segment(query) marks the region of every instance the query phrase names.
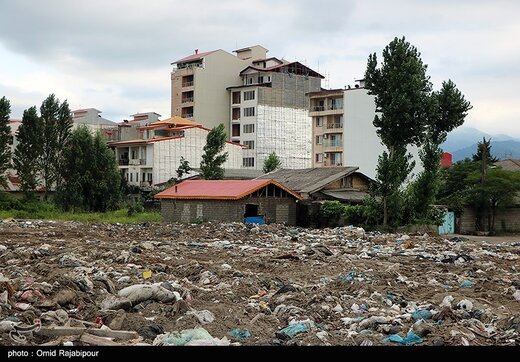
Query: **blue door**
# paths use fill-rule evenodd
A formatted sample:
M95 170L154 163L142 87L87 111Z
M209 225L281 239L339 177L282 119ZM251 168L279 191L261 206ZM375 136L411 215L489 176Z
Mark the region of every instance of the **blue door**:
M455 219L454 212L448 211L444 216L443 220L443 224L439 226L438 231L440 235L447 234L453 234L455 231Z

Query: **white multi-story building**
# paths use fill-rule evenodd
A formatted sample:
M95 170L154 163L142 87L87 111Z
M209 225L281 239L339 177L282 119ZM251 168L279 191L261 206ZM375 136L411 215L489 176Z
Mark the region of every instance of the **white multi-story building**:
M109 142L110 147L114 148L121 172L130 185L138 186L145 190L149 190L153 185L163 183L176 176L176 172L180 164L181 156L188 161L191 167L196 168L200 165L207 136L210 130L197 123L190 120L175 116L168 119L135 127L139 138ZM223 152L228 152L228 158L222 167L235 169L240 167L242 160L242 146L227 141Z
M375 97L368 94L368 90L364 86L364 80L359 80L354 88L326 90L309 93L310 105L310 113L312 117L313 131L313 167L348 166L359 166L359 171L371 178L375 179L378 158L386 148L381 142L376 132L373 122L376 112ZM417 146L409 146L408 150L412 155L416 165L411 174L416 175L423 170Z
M310 168L312 164L312 122L308 112L308 100L305 94L321 89L321 75L309 68L298 62L288 62L273 58L257 60L240 72L242 85L229 87L231 141L245 145L242 168L262 169L264 161L270 153L275 152L282 162L281 167L289 169Z
M76 128L80 125L84 125L88 128L94 133L100 130L108 128L117 126L117 123L109 120L101 116L101 111L94 108L89 108L85 109L72 110L73 128Z

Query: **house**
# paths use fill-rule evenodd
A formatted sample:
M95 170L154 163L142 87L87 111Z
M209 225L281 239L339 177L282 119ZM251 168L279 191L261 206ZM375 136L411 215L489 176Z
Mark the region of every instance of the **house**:
M368 189L372 179L358 171L359 167L317 167L315 168L301 169L297 170L283 169L277 170L262 176L258 179L272 179L299 194L305 200L312 201L335 200L347 203L361 203L368 194Z
M302 200L301 196L275 181L268 179L260 180L186 180L174 186L155 195L155 198L160 200L163 220L169 222L216 221L225 222L284 223L292 225L296 224L296 203Z
M85 125L93 133L99 130L103 130L109 128L116 127L117 123L109 120L101 116L101 111L94 108L88 108L84 109L73 110L72 112L73 128L76 128L80 125Z
M376 171L379 156L386 150L377 134L373 123L376 113L375 96L368 93L363 79L359 79L354 87L349 87L345 89L336 89L316 91L307 93L310 103L309 114L312 118L312 167L335 167L345 165L357 165L360 172L373 179L376 177ZM409 146L408 151L412 154L415 165L412 173L417 176L422 170L422 163L419 157L419 152L417 146Z
M130 185L137 186L146 191L150 191L153 185L163 183L176 176L176 171L180 165L181 155L193 168L200 165L207 136L210 130L191 120L175 116L168 119L154 122L137 123L137 126L125 122L121 127L123 131L133 130L135 139L116 141L110 141L108 145L114 149L122 175ZM242 146L227 141L223 150L228 153L228 158L222 167L227 168L239 168L242 160Z

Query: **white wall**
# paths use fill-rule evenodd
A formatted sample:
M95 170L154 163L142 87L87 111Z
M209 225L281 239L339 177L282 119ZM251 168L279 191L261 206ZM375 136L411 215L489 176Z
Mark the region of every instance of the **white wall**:
M209 131L198 128L193 128L185 130L185 136L186 137L150 143L153 145L153 184L169 181L168 180L176 175L177 168L180 166L181 155L187 160L192 168L198 168L202 159L203 149L206 143L206 138ZM241 167L242 161L242 149L240 146L226 143L224 151L228 151L229 157L222 167L235 169Z
M256 137L256 158L255 169L262 169L264 161L273 150L279 157L282 163L282 168L294 169L307 168L312 167L312 118L308 116L308 109L303 109L258 105L256 121L257 125L255 129Z
M376 133L376 129L373 124L375 113L375 109L374 96L368 94L366 89L361 88L357 89L345 90L344 96L344 166L359 166L359 171L372 178L375 178L378 158L386 148L381 143L379 138ZM416 163L411 176L419 174L423 169L418 154L418 148L411 145L408 149Z

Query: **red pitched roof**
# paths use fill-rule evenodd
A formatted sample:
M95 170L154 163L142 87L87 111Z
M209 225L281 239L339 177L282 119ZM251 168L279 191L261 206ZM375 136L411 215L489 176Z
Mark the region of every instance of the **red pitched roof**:
M217 51L218 50L213 50L215 51L212 51L200 53L190 55L174 62L172 64L187 62L197 60L202 58L208 55Z
M155 198L162 199L217 199L238 200L268 185L272 184L282 189L298 199L302 200L301 196L278 183L269 179L261 180L186 180L174 186L155 195Z

